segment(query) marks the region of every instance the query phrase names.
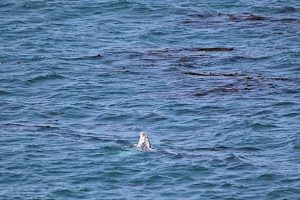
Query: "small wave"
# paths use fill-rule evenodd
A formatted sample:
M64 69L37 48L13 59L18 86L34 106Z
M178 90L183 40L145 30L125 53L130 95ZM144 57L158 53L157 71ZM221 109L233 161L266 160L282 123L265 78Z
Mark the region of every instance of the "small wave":
M245 156L233 154L230 154L230 155L226 157L223 159L221 160L225 161L226 165L226 168L229 170L247 170L255 168L255 165L250 162Z
M32 83L43 82L41 81L56 80L65 79L66 77L62 75L56 74L51 74L49 75L41 75L28 80L27 81L27 82Z
M279 127L273 124L268 124L258 123L254 123L249 126L254 130L269 129L277 128Z
M196 51L196 52L198 51L202 52L200 51L205 52L217 52L228 51L232 51L235 49L231 47L208 47L206 48L192 48L186 49L184 50L191 51Z
M34 124L36 125L32 124L28 124L14 123L7 123L2 126L18 127L33 128L38 128L45 129L52 128L56 128L55 126L49 125L44 125Z
M211 170L207 167L202 166L198 165L191 165L193 166L189 167L189 171L192 172L198 172L196 173L200 172L207 171Z
M168 117L155 113L147 113L149 114L142 115L142 116L138 118L138 120L147 121L145 120L149 121L154 122L164 121L168 120Z
M256 147L246 146L242 147L239 147L235 148L236 150L249 151L260 151L261 149Z
M204 12L201 13L197 12L191 14L187 14L187 16L195 18L206 18L213 17L221 15L221 13L212 12L208 11ZM185 12L182 13L185 14L186 10Z
M298 188L294 187L281 187L276 189L275 189L267 194L268 199L299 199L299 195L300 191ZM284 197L288 197L289 198L284 198Z
M240 92L240 89L239 88L229 87L218 87L210 90L204 91L199 91L195 93L195 96L199 97L200 96L206 96L212 94L217 94L232 93L236 93Z
M296 23L296 24L300 23L300 19L294 18L281 18L283 19L275 20L276 21L277 21L285 23Z
M253 169L254 165L249 163L243 162L244 163L235 164L237 165L227 167L227 170L239 170L237 171L242 170L248 170Z
M80 57L66 58L63 59L65 60L90 60L99 59L103 57L100 53L96 53L98 54L85 56Z
M7 95L11 93L1 90L0 91L0 95Z
M300 112L293 112L289 113L282 115L283 117L287 117L292 118L300 116Z
M14 3L8 2L1 2L1 8L4 8L9 7L15 5Z
M272 114L274 111L267 109L269 110L261 110L255 113L256 117L258 115L263 115Z
M261 175L257 178L260 179L269 181L272 180L276 180L278 177L278 175L274 174L266 173Z
M243 161L245 158L243 156L239 156L234 154L231 154L223 159L226 161L230 161L228 162L235 161Z
M147 180L146 182L149 183L162 182L167 180L171 180L171 177L170 176L162 175L151 175Z
M39 9L47 6L47 2L45 1L26 1L22 4L22 8L27 10L30 9Z
M251 151L260 151L261 149L256 147L248 146L235 147L229 146L216 146L214 147L202 147L194 148L184 149L188 152L207 151L220 152L218 151L225 152L237 152L246 151L244 152Z
M292 142L293 144L293 148L297 150L300 150L300 138L296 137Z
M82 195L79 194L73 190L69 189L66 189L60 188L53 191L53 192L57 197L61 197L62 199L66 198L70 198L74 199L75 198L82 198Z
M235 56L229 57L222 59L225 61L254 61L265 60L269 58L268 56L253 57L245 56L237 55Z
M297 8L290 6L285 6L281 8L278 10L278 13L292 13L297 12Z
M238 22L245 21L260 21L268 19L268 17L252 14L245 14L241 15L235 14L232 14L228 15L230 21Z
M283 106L283 107L287 106L291 106L296 105L296 103L288 101L284 101L276 103L275 102L274 106Z

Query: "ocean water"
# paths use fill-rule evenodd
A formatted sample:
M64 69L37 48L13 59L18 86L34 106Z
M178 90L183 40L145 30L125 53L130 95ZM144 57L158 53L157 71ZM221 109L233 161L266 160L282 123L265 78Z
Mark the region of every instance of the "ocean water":
M296 0L287 1L273 0L248 1L244 0L204 1L189 0L183 1L115 0L0 0L0 199L173 199L300 199L300 2ZM151 152L143 152L135 149L140 130L147 132L155 150Z

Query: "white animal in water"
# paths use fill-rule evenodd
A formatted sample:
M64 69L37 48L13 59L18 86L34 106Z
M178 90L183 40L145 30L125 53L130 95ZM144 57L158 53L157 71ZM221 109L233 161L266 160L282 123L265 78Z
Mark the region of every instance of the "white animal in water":
M149 140L148 135L144 132L140 132L140 136L139 141L137 145L137 147L139 150L146 151L152 150L152 146Z

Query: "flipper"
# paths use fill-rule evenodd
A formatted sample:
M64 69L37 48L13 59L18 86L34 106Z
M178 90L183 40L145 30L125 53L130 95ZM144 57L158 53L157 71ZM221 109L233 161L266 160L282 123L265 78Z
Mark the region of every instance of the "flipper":
M146 151L152 150L152 146L149 140L148 136L145 132L141 132L140 135L139 141L137 145L137 147L139 150Z

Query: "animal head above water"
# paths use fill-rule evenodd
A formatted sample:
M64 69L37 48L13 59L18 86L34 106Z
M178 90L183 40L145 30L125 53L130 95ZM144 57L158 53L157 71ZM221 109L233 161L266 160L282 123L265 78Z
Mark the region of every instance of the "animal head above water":
M152 148L152 147L147 134L145 132L141 132L140 135L139 141L137 145L137 147L139 150L148 151L146 150L151 150Z

